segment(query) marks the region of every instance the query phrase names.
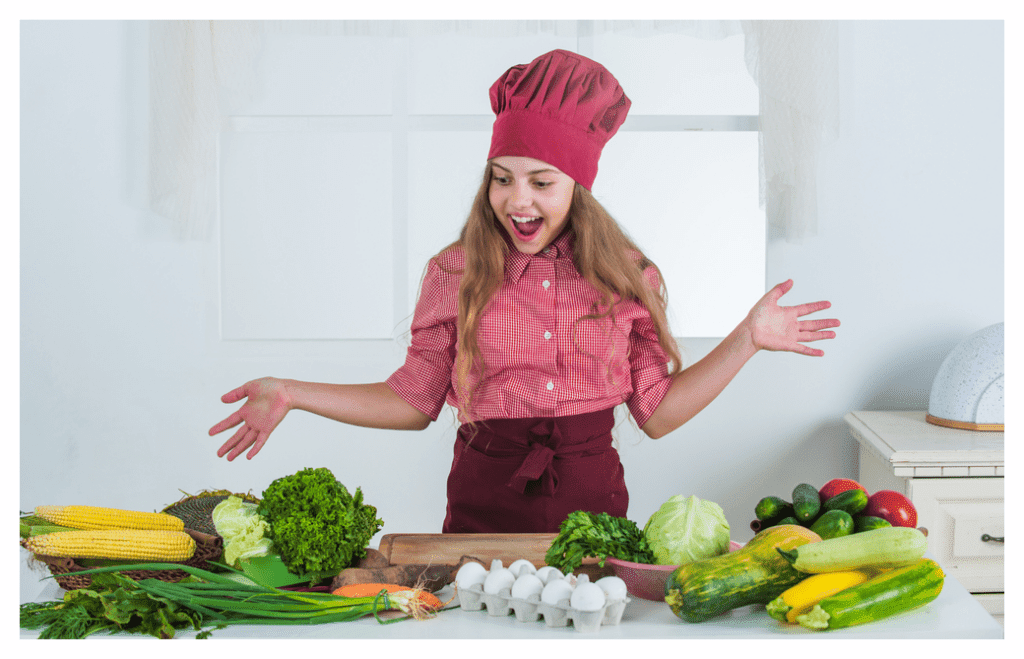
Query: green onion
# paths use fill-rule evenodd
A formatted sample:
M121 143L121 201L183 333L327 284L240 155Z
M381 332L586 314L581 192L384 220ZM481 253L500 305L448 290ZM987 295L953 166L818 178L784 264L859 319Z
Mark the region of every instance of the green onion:
M204 624L215 624L220 627L236 624L320 624L353 620L372 614L381 625L413 617L414 611L406 611L407 617L384 621L379 616L380 611L403 610L384 590L372 597L346 597L320 592L299 592L280 589L258 584L254 585L244 584L223 575L187 565L160 563L144 563L118 566L108 566L76 572L77 575L134 570L183 570L196 579L172 583L150 578L135 581L137 587L150 595L166 599L191 609L202 615Z

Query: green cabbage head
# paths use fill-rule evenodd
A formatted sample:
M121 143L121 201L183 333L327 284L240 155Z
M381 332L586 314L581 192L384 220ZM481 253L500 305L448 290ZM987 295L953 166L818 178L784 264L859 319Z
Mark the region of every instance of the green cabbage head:
M667 501L650 517L644 529L644 535L659 565L681 565L724 554L729 551L730 529L722 508L712 501L702 500L695 496L686 497L675 495Z
M257 511L257 504L244 501L239 497L232 495L217 505L212 512L212 517L217 533L224 539L223 559L229 565L238 568L242 559L268 555L273 548L272 540L266 537L270 525Z

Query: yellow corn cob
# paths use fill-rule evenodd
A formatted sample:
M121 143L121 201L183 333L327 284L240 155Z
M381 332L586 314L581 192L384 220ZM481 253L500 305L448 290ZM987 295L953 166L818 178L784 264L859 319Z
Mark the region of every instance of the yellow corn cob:
M55 524L71 528L86 530L111 529L126 529L183 531L184 522L175 516L164 513L155 513L89 506L73 505L69 506L37 506L34 514Z
M841 571L818 574L810 576L783 592L778 601L785 613L786 621L790 623L796 623L796 616L805 613L818 602L827 597L865 582L872 576L876 574L878 570L866 569Z
M196 542L188 533L176 531L148 530L106 529L102 530L80 530L52 533L31 537L24 540L24 546L33 553L54 557L131 560L145 560L175 562L187 560L195 554Z

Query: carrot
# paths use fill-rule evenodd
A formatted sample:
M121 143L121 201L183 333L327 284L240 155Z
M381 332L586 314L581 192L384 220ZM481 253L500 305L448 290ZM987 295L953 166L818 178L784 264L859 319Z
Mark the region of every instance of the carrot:
M453 581L456 571L454 566L445 565L406 564L374 568L349 567L343 570L332 580L331 591L346 585L359 584L380 583L403 586L407 588L417 587L433 592Z
M342 586L333 591L334 595L353 598L372 597L379 593L383 590L390 594L401 593L408 593L416 599L423 608L434 611L440 609L443 605L439 598L424 590L401 585L380 583L363 583L361 584L351 584Z

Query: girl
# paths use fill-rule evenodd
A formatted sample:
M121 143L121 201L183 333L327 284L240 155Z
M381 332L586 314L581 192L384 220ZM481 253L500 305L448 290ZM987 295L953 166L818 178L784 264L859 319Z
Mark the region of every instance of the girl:
M558 49L509 70L492 85L489 96L496 115L484 178L459 238L429 261L413 318L411 343L404 365L382 383L345 385L262 378L247 383L221 397L226 404L246 399L242 407L209 430L211 435L242 425L217 453L231 461L245 451L251 460L290 409L300 409L349 424L390 429L423 429L436 418L446 401L457 409L460 421L447 488L448 502L442 532L556 532L567 514L579 509L625 517L629 499L618 454L612 445L613 409L623 402L647 436L658 438L681 426L712 401L756 352L766 350L823 355L803 343L834 338L838 320L798 320L830 306L826 301L783 308L777 301L793 287L791 280L772 288L720 345L694 365L684 369L665 317L665 294L659 273L590 193L602 148L623 123L631 103L616 80L600 63Z

